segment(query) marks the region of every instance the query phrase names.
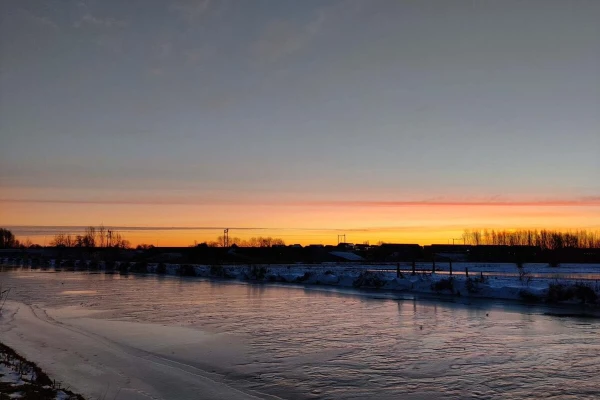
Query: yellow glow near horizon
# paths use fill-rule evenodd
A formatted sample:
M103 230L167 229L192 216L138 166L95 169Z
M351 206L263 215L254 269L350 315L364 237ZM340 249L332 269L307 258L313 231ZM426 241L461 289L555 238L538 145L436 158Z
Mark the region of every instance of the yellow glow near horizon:
M288 244L336 244L338 234L346 234L347 241L355 243L384 241L425 244L444 243L461 236L464 229L477 228L510 229L514 228L583 229L600 229L600 204L549 204L545 203L481 204L456 203L440 204L351 203L339 205L335 203L294 203L270 205L258 204L208 204L204 205L182 204L124 204L37 202L3 202L0 223L4 226L97 226L102 223L106 226L157 227L214 227L214 229L129 231L125 228L123 235L134 245L145 243L164 246L185 246L216 239L224 227L231 228L230 236L245 239L255 236L281 237ZM36 243L48 243L52 238L30 235L29 239Z

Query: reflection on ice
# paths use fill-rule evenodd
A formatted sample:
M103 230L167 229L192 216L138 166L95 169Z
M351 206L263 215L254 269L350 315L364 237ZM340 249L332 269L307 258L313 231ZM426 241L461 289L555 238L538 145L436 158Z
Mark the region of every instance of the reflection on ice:
M78 390L96 399L109 388L108 398L199 398L252 398L342 399L387 398L524 398L544 395L557 398L598 395L598 387L592 378L600 366L599 321L545 316L549 309L462 299L444 303L388 293L358 294L352 290L259 285L149 276L118 277L99 274L73 273L39 274L28 270L0 273L3 284L14 287L13 301L2 317L1 338Z
M97 293L97 291L93 290L68 290L60 292L60 294L67 295L92 295Z

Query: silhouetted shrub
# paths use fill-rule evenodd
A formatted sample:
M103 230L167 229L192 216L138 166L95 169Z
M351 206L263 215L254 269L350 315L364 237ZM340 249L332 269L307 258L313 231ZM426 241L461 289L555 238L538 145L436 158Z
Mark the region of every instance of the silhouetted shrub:
M196 272L194 267L193 266L188 264L185 264L181 266L179 270L179 274L182 276L191 276L195 277L196 276Z
M157 265L156 272L157 274L161 274L162 275L166 274L166 265L164 263L160 263Z
M129 272L129 263L123 262L121 263L120 263L118 268L119 272L119 273L126 274Z
M581 283L577 283L575 286L575 296L584 303L596 303L598 296L596 292L589 286L585 284Z
M521 282L525 282L528 286L532 279L533 279L531 273L523 268L524 267L519 267L518 270L519 275L519 279Z
M469 293L478 293L480 290L480 284L483 284L487 283L487 278L482 274L478 277L470 278L466 278L465 285L466 288Z
M224 270L222 265L214 264L216 265L211 265L210 270L210 275L220 277L223 275L223 270Z
M354 280L353 285L356 288L379 288L385 285L386 282L377 274L370 271L364 271Z
M526 290L522 290L518 292L520 299L526 302L533 302L531 303L539 302L541 301L541 297Z
M262 280L263 280L268 272L268 271L267 267L263 266L251 266L250 268L249 275L249 279Z
M574 291L572 287L568 287L565 285L557 283L550 283L548 289L546 297L546 302L550 303L554 303L571 300L574 296Z
M437 292L441 292L446 290L452 292L450 293L454 293L454 279L452 278L445 278L436 282L431 285L432 290L433 290Z
M144 273L148 272L147 267L147 262L143 261L139 262L137 262L130 266L130 272L140 273Z
M210 266L210 275L214 277L225 278L234 278L234 276L230 274L228 270L224 267L223 266L218 264L215 264Z
M550 283L546 297L546 302L551 303L555 303L573 300L578 300L583 304L596 302L598 297L594 290L589 286L582 283L577 283L574 285L569 286L558 283Z
M312 273L308 271L306 271L303 276L299 277L297 277L295 281L299 283L307 281L312 275Z

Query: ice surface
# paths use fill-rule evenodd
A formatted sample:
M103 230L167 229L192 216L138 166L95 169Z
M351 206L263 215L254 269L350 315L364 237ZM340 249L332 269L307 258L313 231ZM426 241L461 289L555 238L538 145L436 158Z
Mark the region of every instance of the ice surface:
M0 339L9 346L15 347L27 358L35 361L52 376L69 384L71 388L89 398L142 399L156 398L181 399L243 399L270 398L259 393L243 392L232 387L219 374L210 372L243 359L243 346L232 336L225 334L210 334L182 327L95 319L82 316L81 311L73 313L73 309L47 310L15 302L7 302L1 325L2 329ZM17 380L13 374L7 374L5 379ZM177 362L178 357L186 363Z
M432 290L430 285L448 277L437 273L396 278L395 271L377 272L386 281L382 291L359 291L349 288L362 271L351 266L330 265L313 267L301 266L270 266L267 278L285 275L291 279L309 274L306 285L266 284L171 276L77 272L49 272L15 269L0 272L2 283L13 288L11 300L0 321L0 339L46 370L51 376L91 399L104 398L208 399L243 396L309 399L484 398L510 400L539 397L540 392L549 398L596 398L599 391L595 377L600 366L599 320L545 316L550 307L524 306L514 302L469 299L466 295L441 298L412 294ZM487 290L518 290L528 284L512 277L490 277ZM534 280L528 286L544 291L544 285ZM208 266L195 266L199 272L210 271ZM457 286L465 278L456 275ZM172 263L174 273L179 266Z

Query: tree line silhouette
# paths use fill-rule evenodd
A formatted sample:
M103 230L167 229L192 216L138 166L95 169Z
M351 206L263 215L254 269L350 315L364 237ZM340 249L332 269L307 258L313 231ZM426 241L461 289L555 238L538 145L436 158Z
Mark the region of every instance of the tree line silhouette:
M260 236L258 237L253 237L247 240L241 239L237 237L232 237L228 238L228 242L229 246L235 245L239 247L261 247L284 246L285 242L282 238L264 237ZM203 243L203 244L209 247L223 247L226 241L224 236L218 236L216 240Z
M118 232L113 231L106 228L101 224L98 228L91 226L86 228L83 235L74 235L63 233L56 234L50 243L51 246L58 247L74 247L89 248L104 247L121 248L125 249L131 247L130 242L127 240Z
M600 248L600 231L576 230L571 231L526 229L510 230L478 229L466 229L462 236L466 244L475 245L496 245L519 246L532 246L537 247L543 250L554 250L566 248Z
M10 230L2 228L0 228L0 248L4 249L7 248L17 248L21 245L14 235Z
M543 229L539 230L535 229L500 230L488 229L465 229L462 235L465 244L476 245L534 246L544 250L554 250L568 248L600 248L600 231L580 230L567 231ZM107 247L127 249L131 247L130 243L118 232L110 230L101 225L98 227L88 226L82 234L75 235L64 233L55 234L49 245L55 247L73 247L88 248ZM278 238L257 236L246 240L235 237L228 238L228 244L240 247L268 247L285 245L285 240ZM0 248L19 248L42 247L34 244L28 239L24 242L20 242L10 230L0 227ZM202 243L198 246L219 247L224 247L226 239L222 236L218 236L216 240ZM155 246L140 244L137 249L147 249Z

